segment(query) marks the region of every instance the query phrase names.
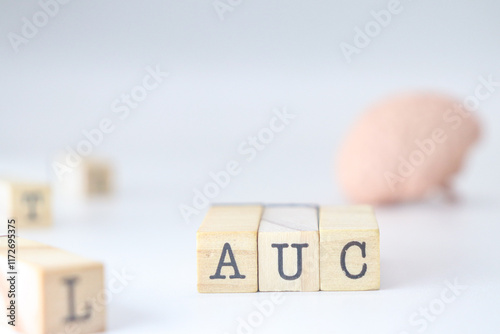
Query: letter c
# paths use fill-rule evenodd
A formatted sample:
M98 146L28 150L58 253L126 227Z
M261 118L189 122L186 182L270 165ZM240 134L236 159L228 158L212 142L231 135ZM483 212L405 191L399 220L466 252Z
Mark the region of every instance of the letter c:
M362 277L366 274L367 269L367 265L365 262L360 273L355 275L351 274L346 267L346 261L345 263L346 254L347 250L352 246L356 246L360 248L362 253L362 257L365 258L366 256L366 243L364 242L361 243L356 241L352 241L348 243L347 243L342 250L341 255L341 267L344 272L348 278L354 279L358 279Z

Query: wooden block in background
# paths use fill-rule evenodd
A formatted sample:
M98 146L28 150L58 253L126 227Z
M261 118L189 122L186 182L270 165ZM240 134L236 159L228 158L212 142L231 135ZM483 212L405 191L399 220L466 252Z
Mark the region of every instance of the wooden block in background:
M267 206L264 210L259 229L258 240L259 262L259 291L319 291L319 244L318 221L318 211L316 207L308 206Z
M102 300L102 294L104 290L104 276L102 264L37 242L17 238L17 274L16 300L17 314L16 329L24 333L33 334L75 333L83 334L104 331L106 320L105 306ZM3 236L0 240L0 303L5 311L8 302L7 293L9 289L6 273L10 271L7 267L7 238Z
M230 206L215 206L211 207L197 233L198 292L256 292L258 288L257 269L257 234L262 212L262 207L258 205L242 205Z
M0 183L0 218L6 225L7 219L16 218L17 226L21 228L30 227L43 227L52 225L52 216L51 189L49 185L44 183L36 183L22 182L7 180L2 180Z
M110 164L104 161L98 160L92 160L88 159L85 163L84 167L85 169L84 173L85 189L86 193L90 196L101 195L107 195L111 193L112 189L112 168Z
M320 256L321 290L331 291L336 290L375 290L380 288L380 259L379 230L372 206L346 206L344 207L320 207L319 220L320 242Z
M61 173L59 180L63 191L68 195L78 198L90 198L110 195L113 191L113 182L114 176L112 164L105 159L93 157L86 157L81 160L79 164L75 167L68 168L68 171ZM57 162L66 166L65 158L67 158L63 155L58 158Z

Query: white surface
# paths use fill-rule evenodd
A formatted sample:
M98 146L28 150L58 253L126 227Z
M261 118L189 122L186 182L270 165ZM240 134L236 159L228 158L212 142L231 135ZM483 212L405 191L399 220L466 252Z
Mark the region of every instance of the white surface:
M386 0L369 3L341 2L244 1L220 22L210 1L74 1L65 6L16 54L5 37L0 40L0 90L0 174L39 179L56 179L50 167L53 157L68 145L73 149L84 138L82 131L96 128L104 117L115 123L115 129L94 151L116 160L120 189L114 201L72 204L56 193L54 229L22 232L22 236L61 247L106 263L108 274L126 267L137 276L109 305L110 333L236 333L239 318L245 319L256 311L253 301L270 299L269 293L205 295L196 293L195 232L205 213L201 212L185 224L179 211L180 204L190 204L196 191L211 181L210 173L222 171L232 159L240 163L241 170L212 202L247 202L340 204L344 201L332 180L331 159L345 132L365 106L389 94L414 89L437 89L462 98L475 92L479 76L500 78L499 2L403 1L404 10L348 64L339 49L340 42L352 42L355 28L373 20L369 11L387 8ZM350 333L419 333L408 319L421 308L436 302L449 279L469 286L427 327L426 333L494 332L499 326L500 269L497 245L500 215L500 154L500 89L490 97L482 102L478 112L484 126L483 140L472 154L456 186L462 199L453 205L439 200L375 210L381 230L381 291L369 292L345 292L289 293L253 333L271 333L308 331ZM123 120L110 108L113 101L142 83L148 66L157 66L171 75ZM285 107L297 117L250 161L236 150L272 122L274 107ZM15 2L0 0L0 36L20 31L23 17L30 17L40 9L36 1Z
M478 194L455 204L419 204L376 210L381 232L381 291L344 292L284 293L284 300L255 332L260 333L298 332L307 331L310 325L319 331L349 333L378 332L382 333L419 332L409 322L410 316L436 299L446 287L446 281L457 281L469 287L433 322L429 322L428 333L463 333L480 331L489 332L498 326L497 310L500 305L497 297L500 293L500 268L498 261L497 239L499 234L500 204L498 199ZM215 333L235 333L238 325L238 317L246 318L257 309L252 302L270 298L268 293L243 294L199 294L196 290L195 224L185 225L180 222L173 204L176 198L164 192L156 192L150 196L140 197L133 194L122 196L111 203L95 203L70 211L59 207L54 230L25 232L23 236L61 247L106 262L109 280L112 276L111 271L125 268L136 277L121 293L114 295L109 307L110 333L161 333L165 332L186 333L200 332Z

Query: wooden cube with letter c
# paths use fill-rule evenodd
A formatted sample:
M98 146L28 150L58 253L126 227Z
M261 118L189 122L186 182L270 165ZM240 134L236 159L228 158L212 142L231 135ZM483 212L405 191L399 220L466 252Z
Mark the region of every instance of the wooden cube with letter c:
M198 292L258 292L257 241L257 235L263 208L259 205L222 205L211 207L197 233Z
M358 290L375 290L380 288L380 259L379 230L372 206L346 206L344 207L321 207L319 217L320 245L320 272L321 290L331 291Z
M36 242L24 239L16 238L16 263L13 267L7 265L9 252L11 248L7 237L1 237L0 242L0 305L14 316L5 322L15 320L9 327L14 328L23 333L32 334L77 333L83 334L105 331L106 315L106 307L103 266L101 263L86 259L68 252Z

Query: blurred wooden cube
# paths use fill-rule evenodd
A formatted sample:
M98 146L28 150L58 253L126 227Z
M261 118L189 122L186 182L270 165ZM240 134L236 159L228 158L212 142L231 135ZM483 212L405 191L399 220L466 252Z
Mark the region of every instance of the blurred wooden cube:
M317 207L297 205L299 206L266 206L262 218L259 229L258 240L259 275L259 291L319 291L319 244L318 221L318 211Z
M21 228L34 227L43 227L52 225L52 205L51 188L48 184L42 183L38 183L22 182L10 180L0 180L0 216L2 220L2 224L7 223L7 219L16 218L17 226Z
M100 332L105 330L106 317L104 297L104 273L102 264L37 242L17 238L16 289L16 329L23 333L34 334L77 333L82 334ZM6 237L1 237L0 242L0 287L3 291L0 295L0 305L3 298L4 311L11 305L7 292L12 289L8 280L14 276L10 274L13 268L8 268L7 263L8 246Z
M319 217L320 245L320 260L321 290L374 290L380 288L380 257L379 230L372 206L346 206L344 207L321 207Z
M82 158L82 160L78 166L73 168L63 176L61 181L65 192L70 195L80 198L89 198L107 196L111 194L113 190L113 181L114 177L112 164L106 160L92 157L93 158Z
M258 205L230 205L226 206L215 206L211 207L197 233L198 292L258 292L257 241L257 234L262 213L262 207Z
M106 195L111 193L112 189L112 168L110 164L104 161L96 160L86 160L85 163L84 179L86 188L86 191L89 196L100 195Z

